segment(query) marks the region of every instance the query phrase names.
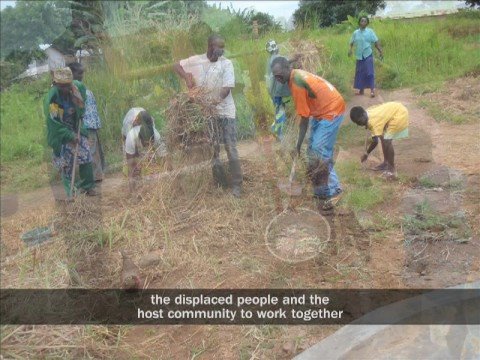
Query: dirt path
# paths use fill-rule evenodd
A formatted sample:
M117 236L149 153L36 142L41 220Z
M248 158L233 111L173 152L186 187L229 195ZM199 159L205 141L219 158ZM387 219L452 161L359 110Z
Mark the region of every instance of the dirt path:
M372 271L392 284L408 287L442 287L455 285L480 279L480 267L475 259L480 258L480 245L478 224L480 224L480 140L480 123L454 124L436 121L423 109L418 106L418 99L409 88L390 92L383 92L376 98L356 97L350 102L350 106L360 105L366 107L382 102L399 101L409 109L410 119L410 139L395 142L396 164L399 174L408 178L410 184L399 193L393 194L391 203L384 205L382 210L391 218L401 219L402 217L415 215L415 206L421 205L425 201L432 205L438 216L448 216L459 213L461 222L465 223L469 233L468 241L439 241L435 238L416 246L407 246L410 237L403 231L390 232L383 242L372 242L371 257ZM463 107L472 107L477 106L470 98L466 98ZM448 181L453 182L455 177L462 184L457 188L449 186ZM422 182L430 186L422 186ZM459 235L454 233L453 239Z

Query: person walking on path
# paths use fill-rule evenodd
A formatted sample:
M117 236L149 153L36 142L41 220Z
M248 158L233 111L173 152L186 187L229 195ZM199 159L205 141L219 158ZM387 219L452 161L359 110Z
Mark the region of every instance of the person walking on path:
M87 87L86 89L85 112L83 118L83 122L88 131L88 139L93 161L94 177L95 181L101 181L103 180L105 164L104 155L98 132L101 127L101 121L98 112L95 98L92 92ZM83 65L77 62L68 64L68 66L71 70L73 75L73 79L83 83L84 69Z
M300 117L298 141L294 152L294 156L300 155L302 142L310 125L310 137L307 151L308 159L308 174L314 186L314 196L323 201L322 210L327 211L333 209L342 191L338 177L334 169L334 161L333 156L338 130L344 118L345 102L343 98L333 85L321 77L299 69L293 70L288 60L281 57L272 60L272 73L279 82L288 84L294 101L296 112Z
M350 118L356 124L370 130L372 137L372 141L361 158L361 162L365 162L371 152L375 149L378 144L378 140L380 137L384 159L383 163L378 166L373 170L384 171L383 175L388 179L396 179L396 173L394 159L394 155L393 140L403 139L408 137L408 132L409 116L407 108L399 102L388 102L382 104L370 107L366 109L360 106L353 107L350 112Z
M369 88L371 92L371 98L375 97L375 80L372 44L374 44L378 51L380 59L383 59L383 51L380 45L378 37L372 29L368 28L369 20L366 16L360 17L358 23L360 28L353 32L350 42L350 48L348 54L350 58L353 53L353 47L355 47L356 66L354 84L354 88L359 90L358 91L357 95L363 95L365 88Z
M71 69L66 67L54 70L53 77L53 84L44 100L44 112L47 128L47 142L53 151L53 164L60 172L63 185L68 197L72 197L74 189L70 189L75 155L79 165L79 181L75 186L88 195L93 196L97 195L93 173L92 160L88 142L88 132L86 128L81 122L85 109L86 89L83 84L73 79Z
M232 193L236 198L241 196L243 179L237 147L237 131L236 110L232 94L232 90L235 85L234 69L231 61L223 56L225 44L224 40L220 35L214 34L208 37L206 54L197 55L181 60L174 65L174 71L185 80L188 89L199 87L201 96L206 96L216 107L216 116L212 141L214 149L212 164L212 171L215 183L226 186L225 174L220 157L220 144L224 144L227 154L232 181Z

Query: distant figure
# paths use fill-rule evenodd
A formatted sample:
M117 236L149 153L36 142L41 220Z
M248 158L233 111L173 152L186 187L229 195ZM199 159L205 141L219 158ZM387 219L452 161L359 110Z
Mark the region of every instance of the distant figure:
M274 59L280 56L277 44L274 40L269 40L266 44L266 50L270 55L270 56L267 62L266 79L269 93L275 107L275 118L271 128L272 131L279 140L283 140L283 130L286 120L285 104L284 99L286 97L290 97L291 95L288 84L283 84L277 81L272 75L271 66Z
M53 165L60 171L63 185L68 197L73 196L73 189L70 188L74 162L75 150L79 150L76 155L78 160L80 181L75 186L87 194L93 196L97 195L93 174L92 159L87 136L88 132L85 126L80 124L85 110L84 102L86 97L86 89L82 83L75 80L69 67L54 69L53 78L53 85L44 99L44 112L46 119L48 144L53 150ZM76 136L80 125L80 138Z
M124 154L126 159L129 179L130 190L135 190L135 180L141 176L141 161L147 153L155 152L153 156L158 156L164 159L167 169L169 166L169 161L166 146L159 133L155 127L154 120L148 112L142 108L139 107L135 108L131 108L124 117L122 128L122 133L124 145Z
M344 117L345 103L343 98L333 85L321 77L299 69L292 70L291 64L285 58L279 57L272 61L272 72L276 79L283 84L288 83L295 105L296 112L300 116L298 141L294 151L295 156L300 155L301 147L309 125L310 125L310 136L307 153L308 157L308 173L314 187L314 196L323 201L322 210L327 211L333 209L342 191L334 166L333 154L338 131Z
M104 155L100 140L98 135L98 131L101 127L101 121L98 112L95 98L92 92L87 87L86 91L85 112L83 118L83 122L88 130L88 137L91 155L92 153L94 174L95 181L102 181L105 166ZM68 65L72 72L74 79L83 83L84 70L83 65L77 62L75 62Z
M226 177L220 157L220 144L224 144L228 156L230 172L232 177L232 193L236 198L241 196L243 178L241 168L240 161L236 145L237 141L236 110L231 90L235 87L234 69L232 62L223 56L225 44L224 39L216 33L208 37L206 54L196 55L182 60L174 65L175 72L184 79L188 88L201 87L204 91L206 96L216 107L216 113L217 117L213 137L214 154L212 161L212 171L214 180L218 185L226 186Z
M369 23L368 17L363 16L358 19L359 28L353 32L350 42L350 48L348 54L351 58L353 51L353 47L355 44L356 67L354 84L354 88L358 90L357 95L363 95L365 87L371 89L371 98L375 97L375 83L374 66L372 44L374 44L379 53L380 59L383 59L383 51L380 45L378 38L373 30L366 27Z
M369 155L376 147L378 143L378 138L380 138L384 159L383 163L377 166L374 170L384 171L384 176L388 179L394 179L396 175L394 160L394 150L392 140L397 139L408 138L408 130L409 118L407 108L402 104L398 102L388 102L382 104L370 107L366 110L359 106L353 107L350 112L351 120L357 125L362 126L371 131L372 137L372 142L366 150L366 153L362 155L361 162L366 161Z

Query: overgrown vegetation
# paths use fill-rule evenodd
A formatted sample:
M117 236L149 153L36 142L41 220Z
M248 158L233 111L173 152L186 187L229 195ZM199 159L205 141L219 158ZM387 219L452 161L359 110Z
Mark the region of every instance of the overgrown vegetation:
M85 83L95 94L103 124L100 134L109 164L116 164L121 160L120 125L124 115L131 106L143 106L152 113L159 129L163 129L165 118L164 112L170 101L185 86L172 71L171 65L175 61L206 50L205 37L212 32L221 30L226 39L226 56L232 59L235 68L236 86L233 93L236 104L240 138L250 138L255 134L254 121L271 114L272 109L262 86L267 56L263 46L268 39L275 38L280 45L282 53L292 53L292 43L298 40L313 40L324 45L323 54L328 61L328 67L316 70L337 87L347 100L352 94L351 86L355 67L352 59L347 57L348 42L355 25L348 21L330 28L284 32L267 32L257 40L253 39L249 28L244 26L239 34L235 27L240 15L226 9L216 9L193 16L187 14L172 16L170 20L157 21L144 15L145 8L134 2L118 16L110 18L104 25L111 38L102 44L103 57L87 64ZM385 62L377 62L378 87L383 88L396 88L406 86L429 86L478 69L478 30L479 11L470 11L445 17L408 20L372 20L370 25L380 38L385 51ZM49 161L49 149L44 148L44 121L41 109L42 98L48 89L50 79L46 76L38 81L18 83L2 93L2 152L2 188L19 191L42 186L48 178L45 166L42 172L42 162ZM353 143L360 146L364 140L363 132L350 124L341 128L338 141L341 146ZM370 201L352 196L350 201L361 207ZM456 27L463 30L453 35Z
M414 215L406 215L403 219L403 227L407 243L418 240L427 241L452 240L459 242L466 242L470 240L471 235L471 231L467 224L465 214L461 213L446 215L441 214L435 211L428 202L424 201L416 206Z

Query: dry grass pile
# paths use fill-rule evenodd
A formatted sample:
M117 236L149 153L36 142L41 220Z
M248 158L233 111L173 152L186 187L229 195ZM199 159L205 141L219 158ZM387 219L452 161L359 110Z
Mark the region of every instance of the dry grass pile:
M208 96L199 88L186 93L182 93L172 99L166 113L166 141L169 149L176 149L185 150L197 145L211 142L215 124L214 118L215 108Z
M266 156L257 160L241 162L244 173L245 196L239 200L220 189L213 188L209 166L190 173L174 172L146 181L135 196L128 195L128 184L124 182L111 189L106 188L101 198L78 198L76 203L66 205L64 210L72 222L65 232L62 228L54 240L39 247L36 256L36 266L32 261L32 250L6 263L2 261L2 288L60 288L69 286L72 276L70 269L74 263L83 286L94 288L113 288L119 286L122 262L119 250L124 250L141 269L141 281L144 288L198 288L315 287L324 278L339 286L357 278L349 262L361 257L340 237L338 244L345 247L335 252L335 246L328 247L330 265L314 260L294 265L284 262L273 256L265 245L265 229L282 207L285 197L275 186L278 177L288 175L289 162ZM211 339L211 352L237 352L244 344L249 349L248 353L256 352L257 340L248 337L239 344L234 339L243 339L245 329L238 327L196 327L190 333L183 327L155 328L138 339L134 334L144 327L80 326L59 327L53 326L7 326L2 328L2 354L8 358L35 358L34 352L48 358L102 358L109 357L148 358L147 353L156 358L161 354L170 358L186 358L184 346L198 347L198 339ZM18 237L19 233L10 223L2 223L2 234ZM312 208L311 199L306 190L298 206ZM59 208L52 208L42 219L57 218ZM272 342L282 338L282 332L268 335ZM273 161L278 163L271 167L277 172L272 174L267 165ZM174 341L168 334L173 334L176 340L183 337L185 342ZM87 212L95 212L97 219L92 219ZM68 239L77 239L72 247ZM177 356L166 356L179 350ZM219 332L211 336L211 328ZM16 219L28 221L28 216ZM225 343L225 336L233 338ZM44 224L39 218L37 226ZM24 224L23 230L28 229L28 224Z
M328 71L331 60L325 47L320 41L292 39L287 46L288 52L298 59L293 65L296 68L302 69L312 73L317 74L323 77Z
M6 359L23 359L56 358L70 359L81 358L106 358L112 356L112 351L114 352L118 347L119 341L124 337L126 330L126 326L70 326L22 325L20 326L2 326L1 331L2 336L1 340L2 356ZM130 348L126 343L121 351L123 352Z

